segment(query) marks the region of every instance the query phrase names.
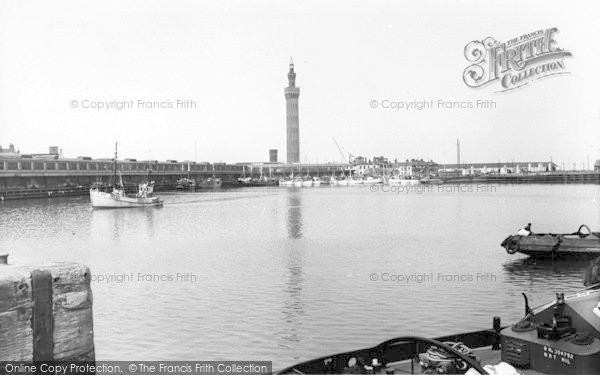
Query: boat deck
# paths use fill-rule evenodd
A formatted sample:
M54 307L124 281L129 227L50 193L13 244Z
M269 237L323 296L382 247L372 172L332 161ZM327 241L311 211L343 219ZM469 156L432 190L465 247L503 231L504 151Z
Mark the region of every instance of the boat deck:
M407 374L423 374L421 367L418 362L418 360L409 361L405 361L388 364L388 366L382 371L379 373ZM488 347L488 348L477 349L473 351L479 360L482 366L489 365L495 365L501 362L501 350L495 351ZM548 375L543 373L527 369L521 369L517 368L517 371L522 375Z

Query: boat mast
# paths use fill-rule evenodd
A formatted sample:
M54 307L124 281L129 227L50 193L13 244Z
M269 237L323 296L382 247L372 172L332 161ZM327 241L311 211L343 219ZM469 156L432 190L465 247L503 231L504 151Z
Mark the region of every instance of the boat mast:
M118 142L115 142L115 149L113 165L113 183L115 187L117 184L117 166L118 148Z

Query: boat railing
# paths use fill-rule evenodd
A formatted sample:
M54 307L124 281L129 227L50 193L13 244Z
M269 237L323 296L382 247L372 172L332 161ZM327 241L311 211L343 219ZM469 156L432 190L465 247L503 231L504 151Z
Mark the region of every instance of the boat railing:
M495 316L492 329L483 330L428 339L417 336L398 337L384 342L371 348L361 349L320 358L308 361L280 370L277 374L324 373L334 373L348 366L352 359L358 362L370 363L370 359L378 358L384 365L403 361L416 360L419 353L423 353L432 342L460 342L472 349L491 347L492 350L500 350L500 331L507 327L501 327L500 318Z

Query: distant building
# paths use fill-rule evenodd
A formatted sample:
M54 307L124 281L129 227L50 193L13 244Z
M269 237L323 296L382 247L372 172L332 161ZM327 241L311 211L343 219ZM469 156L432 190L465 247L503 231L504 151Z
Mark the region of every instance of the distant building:
M600 172L600 160L596 160L595 164L594 165L594 171L599 172Z
M439 165L432 161L427 161L414 159L408 160L408 159L404 162L395 163L394 167L397 171L398 174L402 177L423 177L431 175L436 175L439 169Z
M20 152L17 150L16 152L15 149L14 144L10 143L8 148L2 148L2 146L0 146L0 155L3 157L18 157L20 156Z
M382 156L378 156L380 157L374 157L373 160L373 164L378 166L382 168L391 168L392 166L392 164L390 163L389 159Z
M270 149L269 152L269 162L272 163L277 163L278 155L278 150L276 149Z
M453 173L461 175L474 175L497 174L521 174L534 173L553 172L557 170L557 165L552 162L539 162L511 162L479 163L444 164L440 169L440 173Z
M379 175L384 173L384 171L391 170L392 165L389 161L389 159L382 156L375 157L371 160L365 157L361 156L356 156L352 161L352 166L351 168L354 172L354 174L361 175Z

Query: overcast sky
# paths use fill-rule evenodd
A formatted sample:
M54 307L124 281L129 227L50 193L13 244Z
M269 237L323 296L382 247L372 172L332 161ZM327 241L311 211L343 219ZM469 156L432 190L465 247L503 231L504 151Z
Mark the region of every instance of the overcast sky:
M341 157L332 138L353 155L382 155L397 159L423 158L449 164L456 161L456 138L461 140L463 162L550 160L580 164L600 158L599 45L595 2L509 1L346 1L178 1L156 0L130 1L1 1L0 9L0 143L4 148L11 142L24 153L45 152L51 144L62 148L65 156L110 157L116 140L120 145L120 157L234 162L268 160L268 148L278 148L280 160L285 160L285 101L283 93L290 56L294 58L299 88L301 161L339 161ZM497 94L498 85L477 89L467 88L461 77L468 64L464 56L465 44L491 36L502 42L536 30L553 27L561 31L555 36L559 46L574 53L564 62L570 74L539 80L520 90ZM427 100L472 101L495 100L497 109L429 110L413 111L372 108L369 102ZM196 101L196 108L138 109L138 100L172 102L175 107L177 99ZM118 110L82 108L84 102L134 101L133 108Z

